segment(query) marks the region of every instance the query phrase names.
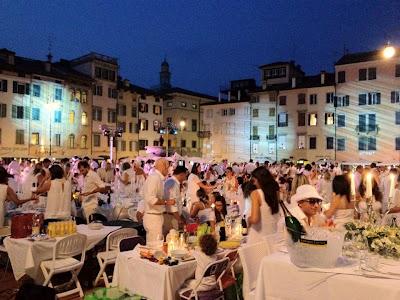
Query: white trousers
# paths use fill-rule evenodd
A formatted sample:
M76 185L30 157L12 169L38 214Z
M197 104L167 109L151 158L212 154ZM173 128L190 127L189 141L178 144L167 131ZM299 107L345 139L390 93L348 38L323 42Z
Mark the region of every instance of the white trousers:
M154 214L149 214L145 213L143 219L143 224L144 228L146 231L146 244L157 241L157 235L161 235L164 233L162 232L164 219L162 214L158 215Z

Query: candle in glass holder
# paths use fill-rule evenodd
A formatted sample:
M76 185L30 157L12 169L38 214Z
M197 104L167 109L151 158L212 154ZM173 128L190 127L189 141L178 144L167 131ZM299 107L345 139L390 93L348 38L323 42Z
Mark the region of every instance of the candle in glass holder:
M366 187L366 198L371 198L372 196L372 183L373 177L371 173L369 173L367 174Z
M395 174L390 174L390 183L389 194L389 198L393 198L394 194L395 186Z

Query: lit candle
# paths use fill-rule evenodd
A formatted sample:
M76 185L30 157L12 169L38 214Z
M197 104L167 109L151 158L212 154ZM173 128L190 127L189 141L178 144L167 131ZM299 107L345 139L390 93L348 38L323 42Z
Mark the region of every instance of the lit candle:
M389 198L393 198L394 194L395 186L395 174L390 174L390 183L389 194Z
M371 198L372 196L372 179L373 181L372 174L370 173L367 174L366 189L366 198Z
M353 172L350 174L351 182L351 196L355 197L354 196L356 195L355 182L355 176Z

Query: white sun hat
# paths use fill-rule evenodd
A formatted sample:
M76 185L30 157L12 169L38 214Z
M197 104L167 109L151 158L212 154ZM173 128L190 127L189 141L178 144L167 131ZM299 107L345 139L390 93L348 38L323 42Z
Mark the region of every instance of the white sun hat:
M306 185L302 185L298 187L295 194L291 197L291 201L293 202L297 202L308 199L318 199L322 201L324 200L319 194L314 186L308 184Z

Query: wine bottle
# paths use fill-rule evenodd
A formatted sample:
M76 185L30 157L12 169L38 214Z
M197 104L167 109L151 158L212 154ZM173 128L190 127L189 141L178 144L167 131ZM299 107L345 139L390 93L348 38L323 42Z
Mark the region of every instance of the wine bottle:
M303 227L297 218L294 217L287 208L283 202L284 201L279 201L280 205L284 213L285 219L285 224L288 231L292 238L293 242L297 242L300 240L301 236L305 234L304 228Z
M242 228L242 234L243 236L247 236L248 232L248 229L246 219L246 215L243 215L241 222Z

